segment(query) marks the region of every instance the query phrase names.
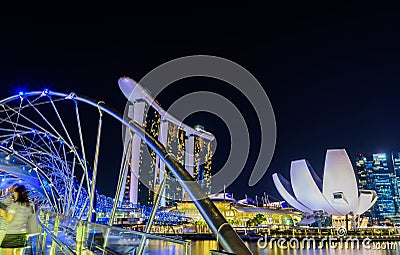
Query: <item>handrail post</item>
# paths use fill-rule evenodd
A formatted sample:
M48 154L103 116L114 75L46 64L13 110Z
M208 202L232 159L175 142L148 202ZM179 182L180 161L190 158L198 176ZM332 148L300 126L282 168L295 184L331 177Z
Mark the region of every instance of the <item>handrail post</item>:
M76 231L76 254L82 254L82 249L84 238L85 232L85 228L81 221L79 221Z
M40 248L41 247L41 243L43 236L41 235L45 232L41 225L42 224L38 224L39 229L39 233L36 241L36 251L39 252L38 247ZM40 223L44 222L44 212L42 211L40 211L38 217Z
M151 228L153 224L156 213L159 207L160 201L165 188L166 180L167 179L166 176L165 176L161 183L160 187L157 194L149 219L146 225L145 232L145 233L142 237L138 250L137 254L140 255L142 255L147 237L147 233L148 235L151 231Z
M54 228L53 232L56 237L58 237L58 231L60 218L59 214L57 214L55 219ZM56 243L53 239L50 252L50 255L54 255L55 253Z
M46 245L47 234L44 230L42 242L42 254L44 254L44 252ZM49 222L50 213L47 212L45 216L45 220L44 224L46 227L47 228L48 228Z
M39 240L40 236L38 239L36 248L33 250L34 254L56 254L56 247L58 247L63 254L70 255L76 255L76 252L71 249L68 245L60 240L58 236L58 230L60 230L59 226L64 222L60 221L65 219L63 215L59 215L55 213L43 211L41 210L39 215L40 215L38 223L40 228L43 233L44 240L41 244ZM47 246L46 240L49 236L52 242L51 248L49 252L45 250ZM54 227L53 231L49 229L50 224L50 217L54 217L55 216Z

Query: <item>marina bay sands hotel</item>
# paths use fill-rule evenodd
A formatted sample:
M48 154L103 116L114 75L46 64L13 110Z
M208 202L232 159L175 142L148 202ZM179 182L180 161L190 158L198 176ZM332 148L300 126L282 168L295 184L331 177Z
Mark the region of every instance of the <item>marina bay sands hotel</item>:
M210 133L205 131L203 127L198 125L193 128L186 125L179 121L169 114L139 85L128 78L124 79L127 86L134 86L134 93L130 94L130 101L125 116L128 120L132 120L139 124L165 147L168 153L173 154L177 162L184 166L209 196L211 190L212 141L216 138ZM161 206L167 205L174 201L182 200L185 196L185 194L177 180L169 173L168 168L145 143L141 138L134 134L130 134L126 131L124 142L125 151L128 143L131 142L131 148L128 162L121 191L119 197L119 201L123 207L128 206L140 205L151 206L164 178L166 178L165 190L162 193Z

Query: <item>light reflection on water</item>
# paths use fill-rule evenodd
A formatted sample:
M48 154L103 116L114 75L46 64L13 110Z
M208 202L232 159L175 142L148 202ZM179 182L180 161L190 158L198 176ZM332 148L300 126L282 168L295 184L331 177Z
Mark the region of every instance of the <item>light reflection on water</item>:
M281 249L275 246L274 247L260 248L257 246L257 242L245 243L250 248L254 255L319 255L382 255L395 255L400 254L400 242L396 242L394 246L389 249L367 249L360 247L360 249L354 248L342 248L330 249L326 248L320 249ZM150 255L183 255L184 253L181 245L171 244L167 244L163 242L154 241L149 243L149 244L144 253ZM200 240L196 241L191 241L191 255L208 255L210 250L217 250L217 243L213 240Z
M148 242L143 254L150 255L184 255L184 247L183 245L157 240L150 240L152 241Z
M371 254L376 255L395 255L400 254L400 242L396 242L394 246L389 249L380 250L376 249L364 249L360 247L360 249L355 248L353 249L349 248L349 249L342 248L330 249L326 248L322 249L282 249L276 247L270 248L269 247L262 249L257 246L257 242L249 242L251 243L246 243L254 255L306 255L367 255ZM208 251L211 249L216 249L217 247L216 241L192 241L192 255L209 255Z

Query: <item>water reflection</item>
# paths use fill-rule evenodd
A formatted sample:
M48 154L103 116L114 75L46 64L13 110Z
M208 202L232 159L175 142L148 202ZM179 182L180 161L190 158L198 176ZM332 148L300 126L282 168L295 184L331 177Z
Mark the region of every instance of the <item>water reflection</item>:
M183 255L185 254L183 245L167 242L159 240L150 240L152 241L148 242L143 254L150 255ZM207 254L209 253L205 253L203 254ZM201 254L203 253L198 253Z
M192 241L191 244L191 255L204 254L209 254L209 250L217 250L217 242L213 240L200 240L196 241Z
M245 243L250 248L254 255L294 255L367 255L371 254L376 255L391 255L400 254L398 251L400 250L400 242L395 243L394 247L389 247L392 249L372 249L374 246L371 245L371 249L367 249L361 247L358 249L355 247L354 249L350 248L341 248L331 249L327 248L319 249L281 249L275 246L271 248L267 247L264 249L259 248L256 242ZM210 249L217 249L217 245L216 241L206 240L208 241L192 241L191 248L192 246L192 255L208 255ZM161 254L171 254L169 253L158 253Z

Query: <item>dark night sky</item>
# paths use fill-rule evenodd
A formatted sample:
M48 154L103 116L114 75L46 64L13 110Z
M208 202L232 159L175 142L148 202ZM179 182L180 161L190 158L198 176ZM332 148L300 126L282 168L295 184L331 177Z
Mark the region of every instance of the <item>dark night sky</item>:
M252 133L252 144L249 160L240 178L227 189L239 196L260 194L264 191L276 196L276 192L271 179L271 173L282 172L287 178L291 159L307 158L318 173L322 171L326 148L345 148L352 158L357 152L400 151L400 145L400 88L400 13L395 13L393 8L382 8L378 6L328 6L319 8L307 6L260 6L253 8L242 8L236 4L235 10L228 11L223 5L212 9L201 7L185 11L141 13L137 10L132 16L83 18L1 17L0 64L1 98L11 95L20 88L35 90L47 87L52 90L69 93L73 91L105 102L122 113L126 102L117 85L118 78L125 75L138 80L155 67L167 61L188 55L205 54L227 58L240 64L252 73L263 86L270 99L275 112L278 136L274 158L265 177L254 187L242 188L247 184L258 148L259 127L254 113L246 100L222 82L204 78L191 78L175 83L159 96L159 101L166 108L183 94L200 90L211 90L231 99L245 116ZM221 166L229 151L229 138L222 120L208 114L195 114L187 119L188 124L202 124L217 137L219 146L215 158L214 170ZM98 181L101 192L110 195L115 191L116 171L106 170L120 167L111 158L120 158L115 146L105 151L110 154L101 158L102 167ZM105 144L121 144L121 128L109 129Z

